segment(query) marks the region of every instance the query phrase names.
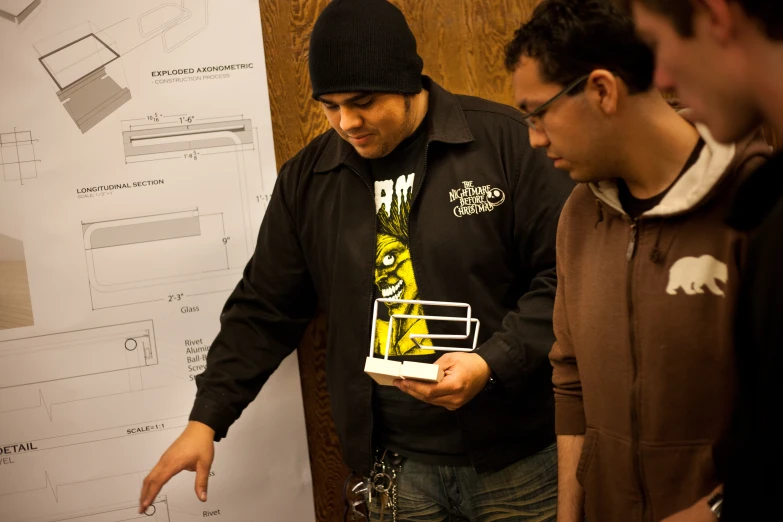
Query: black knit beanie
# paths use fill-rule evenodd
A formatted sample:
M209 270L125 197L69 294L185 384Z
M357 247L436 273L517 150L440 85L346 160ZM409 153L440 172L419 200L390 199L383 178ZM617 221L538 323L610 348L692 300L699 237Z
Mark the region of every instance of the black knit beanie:
M332 0L319 16L314 26L310 40L309 67L314 99L318 99L322 95L332 93L365 92L389 92L411 94L419 93L422 89L421 76L423 62L416 49L416 41L402 13L386 0Z

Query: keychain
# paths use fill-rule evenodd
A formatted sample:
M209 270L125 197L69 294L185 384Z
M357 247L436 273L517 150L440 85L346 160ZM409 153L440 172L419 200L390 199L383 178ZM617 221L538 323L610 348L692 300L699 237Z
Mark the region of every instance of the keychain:
M369 502L372 503L372 493L373 489L378 495L380 516L380 522L384 522L386 508L391 509L392 515L392 522L397 522L397 473L400 469L404 458L396 453L389 458L389 463L387 467L387 458L388 450L384 450L380 458L374 463L372 471L370 475L368 491L369 495Z

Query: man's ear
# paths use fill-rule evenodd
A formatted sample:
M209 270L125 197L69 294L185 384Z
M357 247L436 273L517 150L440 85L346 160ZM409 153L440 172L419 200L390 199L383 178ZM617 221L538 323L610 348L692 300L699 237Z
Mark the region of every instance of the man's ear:
M732 39L736 36L737 27L734 13L727 0L694 0L694 10L693 27L695 32L706 30L720 43L725 43Z
M621 85L618 78L608 70L598 69L592 72L587 80L585 90L585 94L588 102L606 115L611 115L615 114L618 108L618 103Z

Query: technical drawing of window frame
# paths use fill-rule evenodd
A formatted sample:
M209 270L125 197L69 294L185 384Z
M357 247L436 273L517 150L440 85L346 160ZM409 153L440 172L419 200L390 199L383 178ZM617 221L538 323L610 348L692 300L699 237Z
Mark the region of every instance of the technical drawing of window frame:
M161 495L153 502L143 514L138 513L138 501L131 501L119 504L102 506L97 508L25 520L24 522L125 522L133 520L148 522L171 522L167 496Z
M93 32L89 33L71 41L39 57L38 60L57 86L57 96L82 133L85 133L131 99L130 89L120 87L106 72L106 66L119 59L120 55L112 47ZM57 75L66 69L80 62L79 61L58 71L53 71L47 60L59 53L63 53L91 37L113 56L110 60L102 60L100 65L90 71L63 85ZM100 50L93 54L100 54Z
M159 278L143 277L144 281L132 282L130 276L125 287L115 285L120 279L101 278L100 264L87 259L93 310L110 306L145 303L164 300L172 294L193 296L216 292L230 291L236 284L236 277L244 268L253 251L255 236L250 206L250 182L247 175L248 161L255 162L246 153L258 151L258 129L253 127L253 121L238 112L221 116L197 118L189 113L164 115L156 113L151 116L122 120L122 136L126 164L144 163L145 172L158 161L178 160L190 163L171 168L169 162L164 169L166 173L198 176L203 183L225 187L235 183L237 199L223 203L222 212L214 200L207 203L213 213L206 213L197 208L208 237L214 238L215 222L206 220L216 216L224 220L222 230L225 262L219 267L212 250L205 251L206 256L198 262L205 269L200 272L196 271L193 262L181 264L185 271L174 275L167 258ZM188 287L171 287L166 294L162 286L181 282L188 282ZM91 243L85 236L85 253L89 256L91 252ZM82 221L83 234L88 233L87 226L97 221ZM261 175L260 194L265 194L263 177ZM254 196L260 204L263 196ZM235 180L226 177L235 173ZM157 214L163 219L167 212ZM257 165L261 165L260 154ZM208 259L215 265L210 267ZM118 258L121 266L124 260ZM207 240L204 244L213 245Z
M140 35L144 38L151 38L160 34L170 28L190 18L192 13L189 10L185 9L183 5L172 2L166 2L155 7L139 15L137 19L137 23ZM173 18L167 19L162 23L149 30L144 30L144 18L151 18L160 11L167 8L173 8L178 11L178 15Z
M139 34L144 38L150 38L158 35L162 35L163 52L170 53L208 28L209 23L208 10L208 0L180 0L180 3L166 2L139 15L137 19ZM152 17L165 8L174 8L179 10L177 16L167 19L153 28L144 29L144 20ZM177 31L185 33L177 39L173 36ZM195 24L193 30L185 26Z
M122 132L125 154L126 158L144 155L192 150L196 149L220 147L233 145L240 149L246 145L253 145L252 121L248 119L239 119L214 122L179 125L146 129L134 129Z
M6 375L0 382L0 390L83 377L157 365L158 359L153 320L128 323L0 341L0 375ZM15 356L22 359L17 369L7 361ZM41 373L51 371L56 375ZM59 355L56 362L53 354Z
M209 217L222 220L222 214L201 215L197 209L187 211L119 219L90 223L82 223L85 250L90 287L99 292L115 292L163 284L180 282L205 277L204 271L184 273L176 275L110 284L104 284L100 281L93 252L98 249L127 246L142 243L157 243L162 245L163 256L177 248L169 248L168 242L202 235L202 219ZM216 277L221 277L231 270L226 257L226 265L208 270ZM99 236L97 240L93 237L96 233ZM120 237L111 237L112 233ZM219 236L214 240L219 241Z
M145 120L125 120L123 128L123 144L126 163L144 162L157 159L173 159L181 152L189 152L186 157L196 157L195 151L206 149L215 149L203 154L210 155L229 153L235 154L241 194L241 204L245 233L245 241L249 256L253 239L247 196L249 192L244 152L256 150L256 136L251 119L238 115L209 118L202 118L198 123L178 124L173 116L162 116L170 120L152 124L134 124L129 122ZM262 175L262 192L264 192ZM150 156L149 160L143 156Z
M37 164L40 160L36 157L34 144L37 140L33 138L31 131L19 131L15 129L13 132L0 132L0 166L3 173L3 181L19 181L22 185L25 179L37 178Z
M0 10L0 17L15 23L20 24L41 4L41 0L31 0L33 1L28 1L28 5L21 10L16 12L11 12L1 9Z
M98 71L103 69L112 62L120 58L120 55L94 33L90 33L54 50L40 57L39 60L53 81L57 84L58 90L63 91ZM106 50L111 52L113 56L110 60L102 62L102 64L76 79L69 82L65 85L61 84L56 75L63 71L52 71L50 67L44 60L50 57L80 43L89 38L93 38L99 42Z

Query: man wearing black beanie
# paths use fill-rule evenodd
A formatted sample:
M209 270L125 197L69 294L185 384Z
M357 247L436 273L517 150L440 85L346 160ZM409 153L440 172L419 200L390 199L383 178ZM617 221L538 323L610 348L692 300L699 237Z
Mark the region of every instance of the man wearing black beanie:
M261 228L255 253L221 315L221 330L210 349L205 372L197 377L198 390L189 425L144 481L140 509L144 509L172 476L184 469L196 471L196 493L203 501L215 446L285 357L294 350L319 304L328 314L327 383L345 464L359 477L366 477L373 491L369 508L371 520L555 520L557 471L549 352L554 340L551 320L555 290L555 237L559 213L574 184L529 145L527 128L515 109L477 98L451 94L423 74L415 39L400 11L385 0L333 0L317 19L311 36L309 63L314 98L321 103L332 129L315 139L282 167ZM420 301L467 302L481 326L475 351L438 354L439 335L455 334L452 322L430 320L449 311ZM397 361L436 363L446 374L439 383L397 379L392 387L378 385L363 371L369 345L372 353ZM398 301L377 303L379 297ZM372 325L375 306L380 310Z

